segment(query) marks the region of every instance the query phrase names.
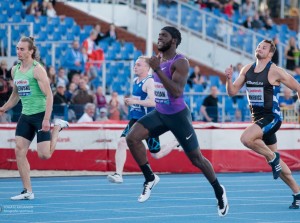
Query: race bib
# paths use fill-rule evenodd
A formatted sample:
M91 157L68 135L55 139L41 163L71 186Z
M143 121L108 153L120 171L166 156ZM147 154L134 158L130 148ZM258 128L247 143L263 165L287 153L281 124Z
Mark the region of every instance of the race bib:
M169 100L167 91L164 87L162 83L156 82L155 83L155 92L154 90L155 96L155 102L158 103L169 104Z
M31 90L29 85L29 81L27 80L15 80L14 82L17 87L18 92L19 96L27 96L31 95Z
M141 108L142 107L138 104L134 104L132 105L131 106L131 110L140 110ZM132 98L138 100L140 100L140 96L137 96L133 95Z
M263 106L264 104L264 89L261 87L247 87L247 93L248 99L251 105L258 106Z

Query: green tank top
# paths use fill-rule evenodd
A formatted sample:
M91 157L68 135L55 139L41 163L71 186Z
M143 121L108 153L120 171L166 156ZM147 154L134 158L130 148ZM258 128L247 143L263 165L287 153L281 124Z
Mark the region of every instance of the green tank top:
M38 114L36 113L44 112L46 108L46 97L40 88L37 81L34 77L33 72L34 68L38 65L38 62L34 60L32 67L29 70L24 73L20 71L21 62L20 64L19 62L16 66L14 74L14 84L15 84L22 103L22 114L29 115Z

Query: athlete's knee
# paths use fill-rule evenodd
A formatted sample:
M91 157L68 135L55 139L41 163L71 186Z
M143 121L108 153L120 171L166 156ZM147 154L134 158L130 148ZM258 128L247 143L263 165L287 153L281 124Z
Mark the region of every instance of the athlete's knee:
M126 136L126 142L129 148L130 148L136 144L137 142L137 141L135 137L132 135L130 134Z
M118 145L117 149L120 150L126 150L127 146L126 139L125 137L121 137L118 143Z
M40 159L45 160L49 159L50 157L51 159L50 149L49 152L39 152L38 150L38 155Z
M27 148L25 148L19 144L16 144L15 151L16 158L17 157L25 157L27 153Z
M249 139L251 138L245 135L242 135L240 138L240 140L244 146L249 147L247 148L251 147L251 146L253 142L253 140Z

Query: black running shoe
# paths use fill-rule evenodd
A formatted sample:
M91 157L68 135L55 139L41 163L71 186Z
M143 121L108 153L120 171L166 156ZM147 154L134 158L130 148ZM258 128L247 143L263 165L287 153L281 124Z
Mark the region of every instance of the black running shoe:
M282 170L282 168L280 164L280 154L277 152L275 152L275 157L274 161L270 162L269 161L269 165L272 167L273 177L275 179L277 179L279 177Z
M292 203L290 207L289 205L289 209L299 209L300 201L300 194L296 195L293 195L293 203Z

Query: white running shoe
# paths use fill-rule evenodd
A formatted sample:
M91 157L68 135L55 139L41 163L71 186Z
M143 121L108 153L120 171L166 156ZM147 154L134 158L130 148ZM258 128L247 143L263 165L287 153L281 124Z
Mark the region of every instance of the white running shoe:
M60 126L61 127L60 131L65 128L68 128L69 127L69 123L68 122L61 119L55 119L54 122L54 126Z
M116 183L123 183L123 179L121 175L117 173L112 174L114 175L108 175L107 178L109 182Z
M11 200L30 200L34 199L34 193L32 192L27 192L27 189L25 189L20 193L22 194L11 197Z
M228 213L229 208L228 199L227 199L225 187L222 184L221 186L223 189L223 194L221 199L219 201L217 198L218 204L218 212L219 216L223 217L224 216Z
M151 194L151 191L156 184L160 181L160 179L155 173L154 175L155 179L153 181L149 182L145 182L144 184L144 188L142 194L139 196L138 201L139 202L144 202L148 200Z

